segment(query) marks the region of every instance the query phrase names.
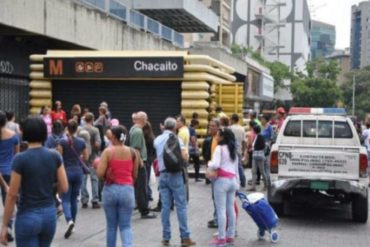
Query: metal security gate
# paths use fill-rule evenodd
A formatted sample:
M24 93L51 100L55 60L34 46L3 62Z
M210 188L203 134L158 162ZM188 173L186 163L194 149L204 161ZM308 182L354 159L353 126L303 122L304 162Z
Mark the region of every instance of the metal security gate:
M15 77L1 76L0 74L0 109L4 111L10 111L15 113L17 120L21 120L27 116L29 112L29 83L28 79L19 77Z
M62 101L64 109L68 115L71 109L74 104L80 104L82 108L88 107L97 117L99 104L103 101L107 102L114 118L117 118L123 124L128 127L132 125L131 118L132 112L145 111L148 115L150 121L156 134L159 134L159 125L167 116L175 116L181 112L181 82L177 81L98 81L82 80L78 81L62 80L56 80L52 82L53 88L53 101L58 100Z

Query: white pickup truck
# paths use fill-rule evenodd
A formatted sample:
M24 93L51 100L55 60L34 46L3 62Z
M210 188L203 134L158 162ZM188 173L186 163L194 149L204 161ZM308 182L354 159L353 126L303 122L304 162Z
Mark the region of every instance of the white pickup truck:
M268 192L268 200L279 215L284 214L284 203L292 201L301 202L315 206L323 206L333 203L352 203L352 219L357 222L367 222L368 214L368 190L367 155L366 149L360 145L360 141L350 117L345 117L343 109L333 108L292 108L281 129L271 149L271 185Z

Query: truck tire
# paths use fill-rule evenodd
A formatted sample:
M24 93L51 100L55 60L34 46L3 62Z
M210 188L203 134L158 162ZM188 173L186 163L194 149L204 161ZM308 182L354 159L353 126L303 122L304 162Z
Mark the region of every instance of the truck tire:
M278 216L280 217L284 216L284 203L270 203L270 204Z
M366 196L365 198L359 195L354 195L352 201L352 220L356 222L362 223L366 223L368 218L368 197Z

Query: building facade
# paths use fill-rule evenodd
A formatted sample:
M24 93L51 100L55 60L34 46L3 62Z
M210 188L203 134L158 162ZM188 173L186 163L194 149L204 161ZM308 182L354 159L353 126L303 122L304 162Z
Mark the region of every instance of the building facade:
M336 62L341 70L340 74L338 76L337 80L337 84L340 85L346 81L348 79L344 76L350 71L351 67L350 64L350 53L348 48L344 49L346 50L337 50L330 55L326 57L327 62L328 61L332 60Z
M336 30L334 25L328 24L323 22L312 20L311 23L311 57L312 59L323 58L333 53L335 49L336 37Z
M303 0L235 0L233 10L232 31L233 43L237 44L244 47L251 48L255 51L259 51L263 57L269 61L279 61L290 67L292 71L296 70L303 71L306 63L310 58L310 33L311 21L307 1Z
M231 24L232 16L233 0L198 0L205 6L215 12L218 16L218 27L216 32L184 34L185 43L185 47L191 47L196 42L211 42L220 47L223 47L228 49L231 45Z
M351 11L351 40L350 44L351 62L351 69L359 69L364 67L370 64L370 30L369 26L370 22L369 17L370 13L370 1L364 1L357 5L353 5Z
M28 96L34 85L30 83L29 69L30 65L29 58L31 54L45 54L47 50L111 50L115 51L130 50L176 50L184 47L184 41L183 32L218 32L218 18L215 13L197 0L168 1L122 0L35 0L31 1L25 0L2 0L0 10L0 110L14 111L18 119L27 116L30 105L41 102Z

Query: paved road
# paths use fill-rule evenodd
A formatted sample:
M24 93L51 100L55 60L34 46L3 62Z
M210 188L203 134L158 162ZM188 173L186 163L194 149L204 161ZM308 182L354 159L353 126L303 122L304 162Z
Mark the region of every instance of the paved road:
M289 216L282 218L278 229L281 236L280 242L276 244L272 244L267 237L264 241L258 241L256 237L257 227L251 219L244 211L240 211L238 222L238 236L234 246L272 246L295 247L324 247L328 246L343 247L350 247L370 246L370 221L366 224L357 224L350 221L350 208L343 207L324 210L322 209L313 209L298 207L289 208ZM59 220L57 232L54 242L52 246L59 247L80 247L84 246L89 247L105 246L105 222L103 210L81 209L79 213L76 227L76 231L69 240L65 240L63 236L66 226L64 219ZM195 183L193 178L190 183L190 197L189 213L190 227L192 234L192 238L197 241L198 246L206 247L208 242L215 230L206 228L206 223L211 217L213 209L210 193L210 187L202 183ZM160 246L161 236L161 226L160 219L142 220L136 210L133 217L133 231L134 247L155 247ZM179 246L179 236L176 215L173 213L171 217L173 226L172 241L173 246ZM246 171L247 175L251 171Z

